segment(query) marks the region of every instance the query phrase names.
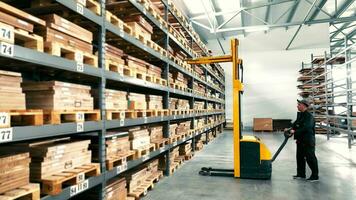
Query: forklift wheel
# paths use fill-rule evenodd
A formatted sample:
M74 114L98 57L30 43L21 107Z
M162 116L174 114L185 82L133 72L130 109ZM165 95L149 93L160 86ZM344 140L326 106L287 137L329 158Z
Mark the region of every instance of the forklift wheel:
M210 167L202 167L201 170L204 171L211 171L213 169Z
M209 171L205 171L201 170L203 171L199 171L199 174L203 176L210 176L210 172Z

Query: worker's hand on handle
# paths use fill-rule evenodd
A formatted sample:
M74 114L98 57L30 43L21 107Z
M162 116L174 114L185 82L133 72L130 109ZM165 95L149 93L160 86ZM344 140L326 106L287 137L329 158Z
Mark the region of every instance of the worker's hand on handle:
M295 132L295 130L290 128L285 128L284 131L285 136L287 137L291 137Z

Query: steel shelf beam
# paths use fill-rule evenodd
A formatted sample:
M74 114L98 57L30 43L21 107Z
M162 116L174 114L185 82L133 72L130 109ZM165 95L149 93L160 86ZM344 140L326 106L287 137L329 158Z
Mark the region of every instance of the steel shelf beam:
M55 1L61 4L67 8L73 11L78 13L78 14L82 15L86 18L100 26L102 25L102 17L97 15L93 12L85 7L81 7L83 8L83 14L79 12L78 11L78 4L80 5L82 5L72 0L57 0Z
M101 77L100 69L96 67L89 65L84 64L84 67L83 72L79 72L77 68L77 62L75 61L56 56L41 52L31 49L16 45L14 45L14 50L12 58L2 54L0 54L0 57L8 58L20 61L28 62L29 63L34 64L38 67L48 68L49 67L56 69L64 70L74 72L82 73L88 75L97 77Z

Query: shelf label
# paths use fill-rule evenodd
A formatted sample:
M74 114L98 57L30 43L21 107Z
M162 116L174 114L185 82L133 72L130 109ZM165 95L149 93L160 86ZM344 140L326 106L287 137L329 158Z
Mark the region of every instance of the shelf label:
M174 146L176 146L177 145L177 141L172 144Z
M81 3L77 3L77 5L76 9L79 14L83 15L84 13L84 7Z
M142 162L143 162L149 159L149 155L147 154L148 155L144 155L142 158Z
M8 126L10 123L10 117L9 113L1 112L0 113L0 127Z
M164 117L165 116L161 115L161 121L163 121Z
M146 9L143 9L143 14L146 15L147 13Z
M13 42L14 38L14 31L12 27L8 26L1 26L0 29L0 39L3 40L11 42Z
M14 140L13 139L13 128L2 128L4 129L0 129L0 143L2 142L6 142Z
M0 45L0 54L11 57L13 57L14 53L14 46L15 45L4 42L1 42Z
M176 119L176 115L173 115L173 119Z
M120 34L120 37L124 38L125 36L124 37L124 32L125 31L121 30L119 36Z
M77 62L76 68L77 72L84 72L84 64L81 62Z
M147 123L147 117L146 116L142 118L144 118L144 123Z
M77 113L76 114L76 121L83 122L84 120L84 113L83 112L79 112Z
M86 180L76 185L70 187L70 197L74 196L75 195L88 189L89 187L89 180Z
M120 126L124 126L125 124L125 123L124 119L121 119L120 122Z
M79 122L78 124L77 122L77 132L83 132L84 130L84 123L83 122Z
M147 189L145 189L143 193L143 196L146 196L147 194Z
M127 162L123 162L120 166L117 166L116 170L117 168L117 174L123 173L122 172L127 170L128 167Z

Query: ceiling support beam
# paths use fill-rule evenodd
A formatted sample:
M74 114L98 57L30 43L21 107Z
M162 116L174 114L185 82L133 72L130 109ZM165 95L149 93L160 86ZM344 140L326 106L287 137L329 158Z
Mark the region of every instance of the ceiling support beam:
M245 10L242 10L240 15L241 17L241 24L243 28L245 25L245 16L243 11ZM243 8L244 6L244 0L240 0L240 7ZM246 37L246 34L244 29L242 32L243 33L243 37Z
M329 23L334 24L339 23L352 22L356 20L356 16L352 16L350 17L337 18L333 18L319 19L310 21L302 22L297 22L285 23L277 24L263 25L251 26L239 27L220 29L216 31L219 32L224 32L237 31L241 31L247 29L257 29L265 27L272 28L277 28L290 26L307 25L317 24L324 23Z
M340 17L348 8L355 0L346 0L339 8L335 13L334 16L336 18Z
M253 6L243 7L241 7L241 9L231 11L215 12L217 13L211 12L207 14L209 14L217 16L220 16L228 14L237 13L242 11L243 10L250 10L255 9L272 5L275 5L289 2L296 1L294 0L274 0L273 2L269 3L257 3ZM206 19L207 15L205 13L203 14L199 14L196 16L192 16L191 19Z
M317 17L319 13L322 9L327 1L328 0L321 0L318 5L317 5L315 10L314 11L310 16L308 20L313 20Z
M300 2L300 0L297 0L293 5L291 10L288 16L286 23L290 23L292 20L295 14L297 9Z
M268 5L266 10L265 19L264 21L269 22L270 15L271 5ZM268 3L270 3L274 0L268 0Z
M221 43L221 42L216 32L217 27L219 26L219 22L218 17L214 15L214 33L217 41L221 49L223 54L225 54L225 51L222 44ZM209 0L210 4L211 7L214 13L216 13L216 9L214 3L213 4L212 0ZM225 40L223 33L221 33L222 38Z
M287 46L286 49L287 51L291 45L299 32L303 25L306 21L312 10L315 4L318 0L314 0L313 4L312 4L303 20L303 23L300 25L299 26L297 30L293 36L291 40Z

